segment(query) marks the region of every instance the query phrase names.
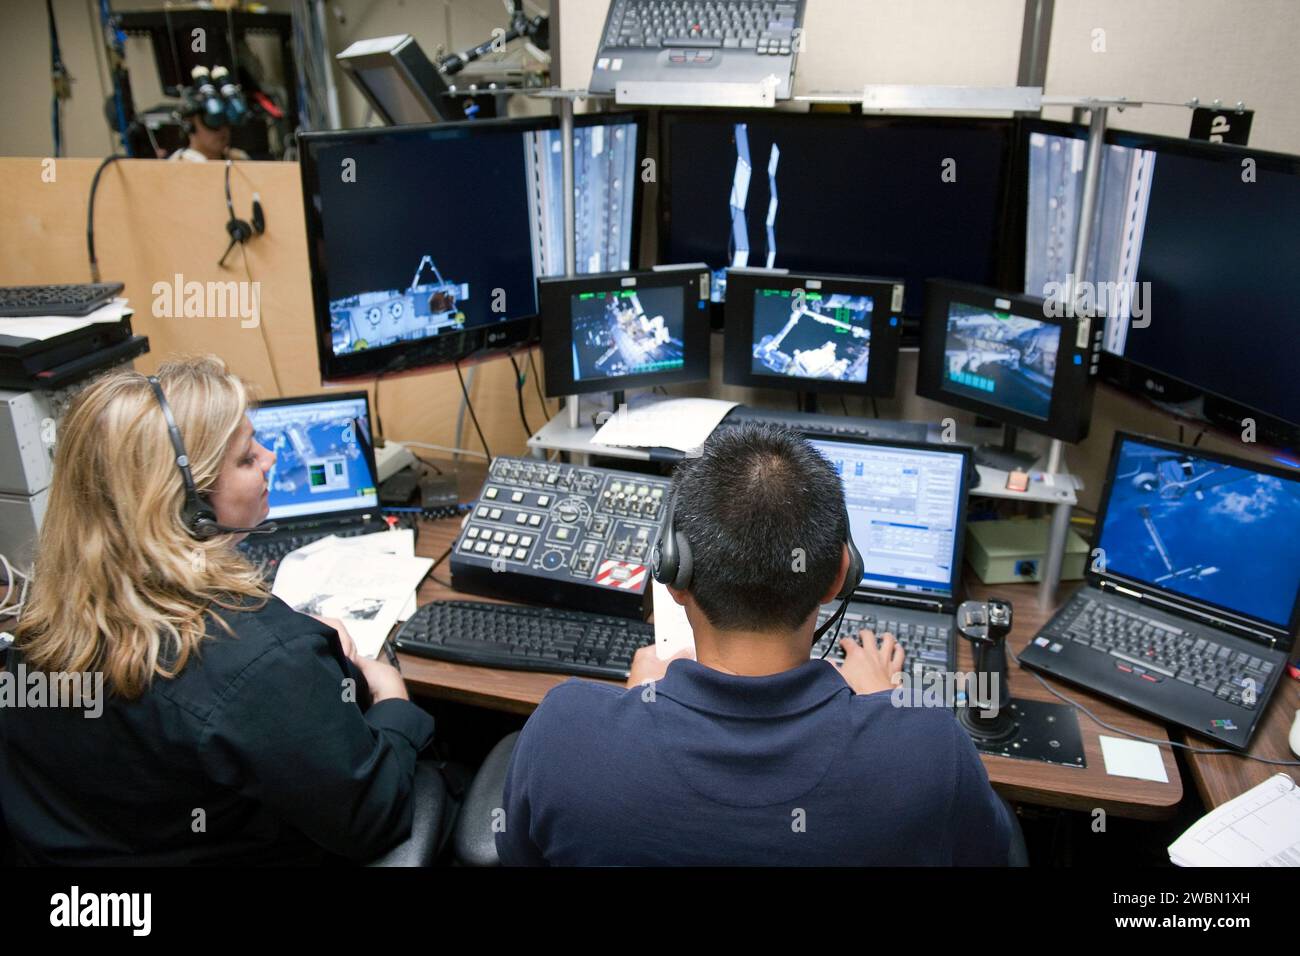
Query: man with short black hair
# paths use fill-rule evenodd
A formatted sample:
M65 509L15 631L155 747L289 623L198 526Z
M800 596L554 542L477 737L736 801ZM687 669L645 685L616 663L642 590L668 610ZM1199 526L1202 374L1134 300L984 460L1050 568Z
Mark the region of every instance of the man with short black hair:
M674 476L674 525L689 543L694 567L687 590L668 589L692 625L696 658L659 662L652 646L637 653L626 690L574 679L552 689L528 721L513 754L505 788L505 826L495 839L505 864L608 865L1000 865L1007 862L1011 824L968 737L947 709L894 706L892 677L903 669L903 652L891 634L862 646L846 638L843 668L809 658L818 608L839 593L850 564L842 484L829 462L797 434L783 429L755 425L712 435L699 458L686 460Z

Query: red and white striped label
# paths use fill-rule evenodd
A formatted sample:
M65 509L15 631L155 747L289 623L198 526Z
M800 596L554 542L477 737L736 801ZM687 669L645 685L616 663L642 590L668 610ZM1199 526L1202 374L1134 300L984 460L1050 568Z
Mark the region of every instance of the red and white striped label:
M600 566L595 577L595 583L603 586L635 591L642 588L645 580L647 569L645 565L612 560L605 560Z

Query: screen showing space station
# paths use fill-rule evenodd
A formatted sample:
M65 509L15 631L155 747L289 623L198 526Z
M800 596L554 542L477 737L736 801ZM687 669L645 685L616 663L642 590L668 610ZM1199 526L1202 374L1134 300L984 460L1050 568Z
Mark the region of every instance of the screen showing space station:
M249 414L257 442L278 456L268 476L270 509L268 517L273 520L378 506L377 483L371 471L366 449L371 441L367 404L364 397L335 400L317 399L254 408Z
M1300 478L1289 479L1125 438L1120 446L1099 543L1108 571L1284 627L1289 623L1300 585L1300 494Z
M754 291L752 372L756 374L831 381L866 383L868 374L873 300L870 296L798 289L758 289Z
M573 376L575 382L677 370L684 367L684 305L682 287L583 291L571 296Z
M1061 331L1060 327L1035 319L954 301L949 308L944 360L943 387L949 391L1045 421L1049 418Z
M558 129L493 126L470 130L450 127L427 130L366 131L356 142L315 145L319 177L318 206L323 225L323 257L329 306L331 350L338 357L536 315L535 277L563 274L565 242L561 137ZM584 273L629 268L633 245L633 218L636 202L637 125L634 120L610 118L606 123L578 126L574 131L574 178L577 272Z
M714 271L711 293L715 302L725 300L725 268L784 268L801 272L899 276L906 279L905 309L911 317L924 313L924 279L939 276L986 285L996 283L996 253L1011 145L1010 127L1001 121L882 120L806 115L784 117L669 114L661 226L663 262L706 262Z

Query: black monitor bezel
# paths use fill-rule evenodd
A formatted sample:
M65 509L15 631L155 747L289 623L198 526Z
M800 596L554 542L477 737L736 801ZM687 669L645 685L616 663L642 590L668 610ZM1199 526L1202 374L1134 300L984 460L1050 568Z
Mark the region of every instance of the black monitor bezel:
M1067 315L1053 315L1046 312L1043 298L963 283L932 279L927 281L927 306L921 329L921 342L917 375L917 392L919 396L969 411L1000 422L1072 443L1084 439L1089 431L1095 381L1095 358L1100 346L1101 329L1099 323ZM1048 416L1043 420L991 402L985 402L943 388L943 375L949 306L953 301L1008 312L1059 327L1061 331L1057 369ZM1085 323L1088 328L1081 330L1087 345L1080 345L1081 326ZM1073 362L1076 355L1081 357L1080 365Z
M1149 582L1112 572L1105 565L1104 561L1094 561L1090 556L1085 573L1086 582L1095 587L1106 585L1156 594L1165 601L1198 614L1221 618L1225 623L1268 631L1285 650L1290 650L1300 626L1300 587L1287 624L1281 625L1214 603L1194 598ZM1123 442L1128 440L1161 448L1175 454L1184 454L1294 482L1300 481L1300 474L1282 467L1200 447L1193 447L1141 434L1118 430L1114 434L1106 476L1099 502L1090 548L1090 555L1096 555L1101 543Z
M1002 162L1003 172L998 203L1003 225L989 250L989 273L1001 285L1007 282L1003 253L1006 243L1017 238L1009 212L1014 210L1011 171L1017 152L1015 118L996 117L936 116L908 116L885 114L810 112L774 111L767 109L727 109L675 108L660 111L658 130L659 177L655 213L657 232L657 261L670 262L671 220L671 201L673 184L672 155L672 139L675 125L685 119L709 119L726 124L742 121L773 123L807 128L811 124L843 126L888 127L993 128L1007 131ZM912 316L905 324L905 334L914 333L916 319ZM723 319L720 307L715 318L715 327L721 327ZM728 263L708 263L713 270L726 268Z
M406 341L363 352L335 355L332 348L327 270L323 254L324 229L316 200L319 196L319 171L315 156L315 148L357 140L369 143L397 138L418 138L432 134L453 137L466 135L503 134L559 129L557 116L503 118L444 123L298 133L301 175L317 355L322 384L361 379L372 379L416 368L433 368L450 365L480 353L501 351L535 343L540 336L537 311L503 321L413 341ZM611 117L628 118L637 127L637 172L647 151L646 138L647 114L643 111L584 114L575 118L575 127L599 126ZM639 174L633 184L633 219L631 233L630 262L639 257L641 214L644 196L642 179Z
M728 296L724 304L724 347L723 380L725 384L757 388L776 388L813 393L849 394L891 398L895 390L899 350L902 336L903 310L891 308L894 298L902 300L904 280L900 278L850 276L825 273L789 272L729 269L727 273ZM762 288L793 290L804 287L810 281L819 282L832 291L871 296L873 300L870 354L866 382L849 382L756 373L752 369L754 310L754 293ZM734 288L743 291L740 297L731 295ZM882 301L890 308L881 309L875 306ZM897 319L891 326L890 317Z
M953 562L948 596L896 590L879 586L863 585L861 579L855 584L854 599L877 601L883 598L904 601L931 601L940 604L946 612L956 607L963 595L964 573L963 563L966 534L966 521L971 488L971 476L975 474L973 450L968 446L951 443L919 442L886 439L862 438L852 436L805 433L804 437L810 442L824 441L852 445L953 454L962 457L961 490L956 518Z
M619 391L643 387L709 380L710 374L710 355L711 335L707 307L708 273L698 268L656 270L634 270L575 276L542 278L537 281L538 292L540 340L544 363L545 392L549 397ZM680 287L683 293L683 343L685 354L683 367L677 370L577 381L573 377L569 353L572 337L571 295L579 291L615 291L630 287L627 280L633 280L637 288L665 288ZM707 308L691 310L691 303L705 302ZM692 311L698 314L698 321L691 323Z
M296 396L284 396L252 402L248 411L253 412L261 408L363 399L369 436L362 436L360 443L375 482L376 504L345 510L329 512L326 516L331 520L338 518L347 518L373 513L381 508L379 501L379 481L377 465L374 453L375 433L368 392L363 390L332 391ZM277 524L289 525L300 522L320 520L320 515L303 515L276 519Z

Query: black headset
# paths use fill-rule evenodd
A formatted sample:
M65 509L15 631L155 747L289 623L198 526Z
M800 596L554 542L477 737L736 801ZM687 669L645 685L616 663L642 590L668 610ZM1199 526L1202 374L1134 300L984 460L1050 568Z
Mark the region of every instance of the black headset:
M234 210L230 185L230 179L233 162L227 158L224 179L225 199L229 217L226 228L230 241L218 264L223 267L226 259L236 244L243 244L255 236L263 234L265 230L265 218L258 193L253 193L251 220L247 221L238 218Z
M689 542L685 534L676 528L675 515L677 496L675 492L670 498L665 523L651 553L651 572L654 580L679 590L688 590L693 576L693 559ZM817 642L830 627L837 625L843 616L864 572L864 561L852 538L847 509L844 504L845 544L849 553L849 564L845 578L835 598L842 602L832 616L814 632L813 644Z
M170 440L176 456L175 463L180 473L184 487L185 499L182 510L182 520L188 533L197 540L208 540L221 534L238 533L269 533L275 531L278 526L273 522L250 528L225 526L219 523L214 510L201 498L194 481L189 461L180 431L162 389L159 379L155 376L148 376L147 380L151 387L164 416Z

